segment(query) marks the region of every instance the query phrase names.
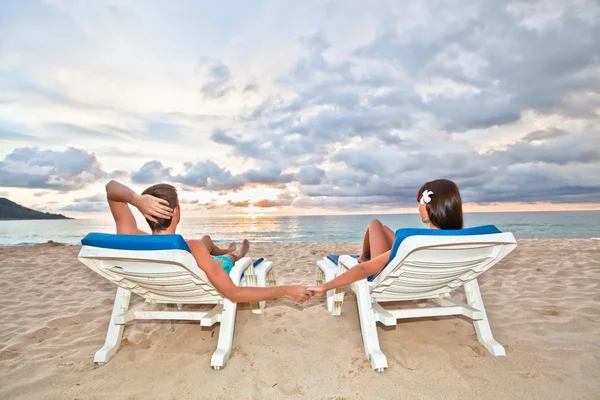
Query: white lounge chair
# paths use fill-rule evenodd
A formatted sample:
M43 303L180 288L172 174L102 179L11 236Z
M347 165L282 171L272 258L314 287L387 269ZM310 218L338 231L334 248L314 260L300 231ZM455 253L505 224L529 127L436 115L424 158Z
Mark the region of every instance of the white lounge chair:
M205 274L197 265L184 239L179 235L118 235L91 233L82 240L83 246L78 257L81 262L118 286L105 344L94 356L94 362L103 365L119 348L125 324L136 319L199 320L201 326L211 326L218 322L221 323L216 352L212 355L211 365L216 371L224 367L230 355L234 330L237 304L223 297L212 285ZM262 287L276 285L271 262L260 259L254 262L248 256L238 261L229 274L235 285L258 286ZM157 306L149 306L142 304L140 308L129 309L131 292L143 297L147 303L162 304L176 304L178 309L157 310ZM215 304L210 311L182 310L184 304ZM251 303L253 313L260 314L264 308L265 302Z
M396 232L396 238L388 265L370 281L366 279L354 283L350 286L356 295L361 329L365 353L375 371L382 372L388 366L386 357L380 349L376 325L378 321L387 326L396 326L397 319L453 315L463 315L473 320L478 339L494 356L505 356L505 350L493 337L476 278L510 253L517 245L513 233L501 233L493 225L456 231L400 230ZM337 256L329 256L317 262L316 285L329 281L359 263L353 256L343 255L335 261ZM340 315L344 297L344 287L327 292L327 308L334 315ZM434 303L437 307L399 308L384 308L381 303L423 299L432 300L426 303ZM450 292L464 286L467 305L452 298ZM449 236L453 232L460 232L459 235ZM422 231L415 236L410 232Z

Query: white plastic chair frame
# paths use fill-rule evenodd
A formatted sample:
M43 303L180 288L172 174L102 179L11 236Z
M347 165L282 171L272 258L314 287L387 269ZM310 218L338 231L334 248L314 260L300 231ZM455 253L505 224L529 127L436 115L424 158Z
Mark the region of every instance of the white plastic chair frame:
M114 355L120 346L125 324L136 319L186 320L199 321L201 326L211 326L220 321L220 327L217 348L211 359L211 366L216 370L223 369L230 355L233 337L237 304L221 296L209 281L205 273L198 267L194 258L187 250L167 250L149 251L108 249L90 246L83 246L78 257L81 262L100 275L114 283L118 286L105 343L103 347L95 353L94 362L102 366ZM276 285L271 261L263 261L255 267L251 258L245 257L236 262L230 276L235 285L266 287ZM193 311L183 310L184 304L216 304L213 308L207 311ZM134 309L129 309L131 293L136 293L145 299L146 303ZM148 304L176 304L178 309L157 311L155 307L148 308ZM265 306L265 302L251 303L253 313L260 314Z
M464 315L472 320L479 341L493 356L505 356L505 350L493 337L477 280L478 276L494 265L516 248L517 244L512 232L492 234L461 236L412 236L405 239L401 244L394 258L371 283L365 279L355 282L350 286L356 295L364 350L375 371L383 372L388 366L386 357L380 348L376 325L377 321L387 326L396 326L397 319L453 315ZM330 281L340 274L359 264L352 256L344 255L339 257L337 266L327 258L317 261L316 278L317 285ZM327 308L336 317L341 314L344 297L344 287L327 291ZM403 300L431 300L437 307L399 308L384 308L381 303L396 302ZM467 304L463 304L451 297L450 293L460 287L464 288Z

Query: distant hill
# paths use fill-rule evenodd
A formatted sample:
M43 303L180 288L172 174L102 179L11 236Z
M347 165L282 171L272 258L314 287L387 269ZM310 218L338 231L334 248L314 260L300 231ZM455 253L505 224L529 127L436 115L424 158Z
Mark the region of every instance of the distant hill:
M72 219L60 214L53 214L45 212L41 212L24 207L5 198L0 198L0 220L28 220L51 219Z

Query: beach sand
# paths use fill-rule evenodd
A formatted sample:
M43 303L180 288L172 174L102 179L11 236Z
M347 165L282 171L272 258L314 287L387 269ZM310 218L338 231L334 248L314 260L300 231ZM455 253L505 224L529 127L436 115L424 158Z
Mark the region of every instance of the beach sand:
M348 292L341 317L328 315L323 298L299 307L286 299L268 302L264 315L253 315L246 303L238 308L232 355L224 371L210 369L210 357L216 347L219 326L204 328L193 322L137 321L127 325L120 350L105 366L96 367L91 360L104 341L116 287L77 261L78 246L0 247L1 294L0 298L0 399L280 399L466 399L600 399L600 241L579 240L521 240L517 249L479 279L495 338L507 348L507 357L492 357L476 339L472 324L463 318L449 317L399 321L395 328L378 327L381 346L388 358L389 368L382 374L375 373L364 355L354 294ZM313 284L315 261L330 252L357 253L360 244L304 244L256 244L251 250L252 257L264 256L273 261L279 284Z

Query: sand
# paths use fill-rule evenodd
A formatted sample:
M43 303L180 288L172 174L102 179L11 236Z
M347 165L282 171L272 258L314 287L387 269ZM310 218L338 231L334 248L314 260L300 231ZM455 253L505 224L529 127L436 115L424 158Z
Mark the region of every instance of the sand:
M268 302L264 315L253 315L247 305L239 306L232 355L224 371L212 371L209 358L215 349L219 327L203 328L192 322L137 321L127 325L121 348L105 366L97 367L92 362L93 353L104 343L115 287L77 261L78 246L0 247L0 302L0 399L280 399L533 399L600 399L600 242L591 240L523 240L510 256L479 278L495 338L507 348L507 357L492 357L476 339L471 323L458 317L426 318L401 322L394 328L378 327L381 346L388 358L389 367L382 375L373 372L363 352L355 298L348 293L341 317L330 317L322 299L298 307L286 299ZM314 262L328 252L355 253L360 244L258 244L251 249L251 256L263 255L274 262L279 284L310 284L314 277Z

